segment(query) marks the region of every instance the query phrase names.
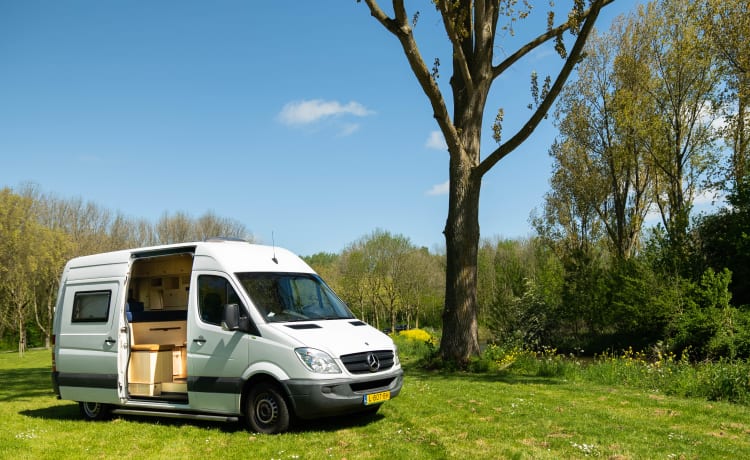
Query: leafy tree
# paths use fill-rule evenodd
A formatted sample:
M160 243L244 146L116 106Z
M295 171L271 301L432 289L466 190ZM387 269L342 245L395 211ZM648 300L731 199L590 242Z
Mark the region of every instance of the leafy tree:
M340 262L340 255L332 253L320 252L309 256L304 256L303 259L332 287L336 291L340 292L342 290L338 267Z
M599 348L623 349L629 346L642 349L663 339L667 325L674 313L674 306L669 297L669 291L665 290L661 279L642 258L636 257L626 260L616 260L608 272L605 322L609 326Z
M725 122L723 133L731 152L729 167L727 168L726 189L733 190L742 183L750 172L750 55L747 51L747 44L750 40L750 7L746 0L703 0L704 7L702 20L711 48L719 58L722 65L722 72L725 77L726 87L724 110L723 114Z
M523 344L530 346L548 344L543 339L549 335L549 321L553 318L552 311L557 302L550 300L560 296L549 296L549 288L554 284L550 281L545 254L536 240L502 240L496 242L492 264L488 269L493 276L494 294L483 317L483 321L488 327L495 341Z
M694 198L701 190L701 182L716 163L713 141L715 136L711 124L715 117L718 98L719 77L712 52L703 44L704 34L698 20L699 11L697 3L686 0L659 0L639 9L638 27L633 31L643 37L647 44L647 62L651 70L651 80L643 89L654 103L656 117L652 118L657 134L648 146L649 158L654 166L654 200L658 207L667 236L675 270L681 270L686 258L689 218Z
M750 305L750 184L738 186L730 195L728 199L731 206L725 207L715 214L705 216L698 220L695 230L696 237L698 241L698 253L703 267L719 271L727 267L733 274L730 289L736 306Z
M583 251L587 243L594 242L606 235L612 253L619 259L629 259L638 247L641 228L650 204L648 197L650 170L648 163L644 161L645 153L644 145L648 132L647 102L643 96L642 87L649 70L640 58L642 52L638 37L632 34L632 21L617 21L610 33L603 35L593 34L587 45L587 58L579 66L577 80L569 85L562 93L556 113L560 135L549 152L555 160L551 192L547 194L545 212L548 229L557 224L561 238L577 240L581 243L572 245Z
M731 295L728 289L732 276L727 268L718 273L709 267L703 274L699 282L690 284L690 300L686 305L673 319L669 343L673 350L679 353L687 350L692 358L697 360L727 358L747 358L748 342L747 315L743 315L730 305Z
M351 245L342 253L339 265L339 277L341 289L339 293L346 302L360 318L379 327L377 322L377 315L369 309L368 294L370 287L369 273L363 252L358 250L355 246Z
M55 269L59 267L60 253L64 239L57 233L39 224L35 211L33 198L13 193L8 187L0 191L0 309L0 319L7 329L15 332L18 338L18 351L23 354L27 345L27 333L28 323L36 318L48 334L51 318L49 308L44 319L40 315L39 302L38 293L48 294L47 289L51 275L50 268Z
M479 200L482 178L503 158L513 151L527 139L545 116L582 54L583 46L602 8L610 0L593 0L587 10L582 0L576 0L566 22L556 26L554 14L550 13L547 30L539 34L499 63L495 62L495 53L502 45L495 40L506 30L512 33L517 21L529 16L530 4L525 1L520 9L513 0L446 1L436 0L434 4L439 14L452 50L453 74L450 81L453 110L452 117L439 84L440 62L436 60L431 70L422 57L413 32L419 14L408 15L403 0L393 0L392 16L383 11L376 0L365 0L371 14L385 29L396 37L420 86L427 97L448 146L449 156L449 210L444 232L446 240L446 289L440 354L444 359L464 364L479 351L478 335L477 272L479 239ZM480 154L484 117L489 92L496 80L521 59L540 46L552 40L564 63L556 78L546 80L540 92L536 78L532 77L532 96L538 104L528 120L517 133L504 142L501 138L503 110L498 110L493 127L494 137L499 146L483 159ZM577 36L569 53L564 45L563 34L568 31Z
M404 274L396 280L403 300L403 314L407 327L420 328L420 318L430 318L434 309L442 303L444 288L444 271L441 265L441 259L429 253L428 248L414 248L406 255Z
M253 237L243 224L235 220L231 219L218 217L215 213L209 211L197 219L184 212L179 211L171 215L165 211L155 226L156 239L158 244L166 244L205 240L212 237L229 237L252 241Z
M441 299L438 293L442 285L439 280L443 272L438 258L432 255L424 248L417 248L406 237L381 230L377 230L349 245L342 254L340 260L340 273L341 293L344 298L360 317L371 322L380 329L381 322L394 329L399 320L416 323L422 314Z
M193 225L192 218L185 212L178 211L171 215L167 212L163 213L155 227L158 244L167 244L184 242L193 240L192 236L193 230Z

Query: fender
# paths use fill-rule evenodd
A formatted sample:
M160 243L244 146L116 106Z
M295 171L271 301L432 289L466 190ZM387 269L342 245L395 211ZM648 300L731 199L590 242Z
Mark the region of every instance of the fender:
M287 380L291 377L280 367L276 364L268 361L259 361L251 364L245 371L242 376L242 380L246 382L254 376L258 374L266 374L271 376L279 382Z

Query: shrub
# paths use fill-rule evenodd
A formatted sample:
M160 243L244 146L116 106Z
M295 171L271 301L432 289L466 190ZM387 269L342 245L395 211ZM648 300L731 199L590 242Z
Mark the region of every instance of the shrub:
M722 401L745 404L750 404L750 364L742 361L729 361L723 359L714 363L703 363L698 366L697 371L697 387L699 390L697 396L702 396L709 400Z
M425 364L433 360L436 353L437 338L426 331L419 329L413 329L400 332L392 337L398 349L399 357L403 363L413 362Z
M431 336L428 332L422 329L411 329L402 331L397 334L410 340L419 341L435 344L435 338Z
M489 344L478 357L469 361L468 371L479 373L488 372L495 372L504 370L511 366L516 360L521 352L518 347L506 345L502 346L495 344Z

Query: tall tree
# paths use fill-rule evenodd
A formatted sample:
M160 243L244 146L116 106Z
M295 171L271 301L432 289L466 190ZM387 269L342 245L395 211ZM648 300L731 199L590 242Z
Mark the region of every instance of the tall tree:
M731 151L729 166L727 170L727 183L725 187L728 191L736 190L750 173L750 54L747 49L747 45L750 40L750 4L745 0L704 0L703 26L709 38L709 43L722 64L722 70L725 77L727 93L724 108L724 115L726 122L723 133Z
M7 328L15 332L18 338L18 351L23 354L27 345L27 331L28 323L36 318L48 334L51 317L47 311L47 317L42 319L40 315L38 294L40 289L44 295L51 276L60 275L49 270L57 268L60 260L59 254L62 239L59 234L39 224L32 197L17 194L6 188L0 191L0 321L4 322Z
M705 35L699 23L699 5L689 0L660 0L642 7L639 12L639 28L635 31L647 41L648 53L646 57L651 69L651 82L643 88L654 103L656 135L648 147L650 160L655 167L654 198L661 215L675 269L681 268L686 256L688 225L694 199L702 190L702 183L716 161L713 142L716 135L711 125L715 119L718 99L719 77L713 55L704 43Z
M447 360L464 363L479 352L477 310L477 269L479 238L479 201L482 178L503 158L513 151L527 139L545 116L581 56L584 44L602 8L613 0L593 0L587 10L583 0L576 0L566 22L555 26L554 14L549 15L547 30L532 39L499 63L495 63L495 51L502 45L495 40L510 26L529 15L530 4L526 2L518 9L516 0L435 0L434 4L440 15L452 52L453 75L450 80L454 115L449 114L448 104L438 84L439 64L436 60L431 71L422 57L412 30L419 14L408 15L403 0L392 0L393 11L391 16L382 10L377 0L365 0L372 16L398 39L412 71L429 101L435 118L448 145L449 157L449 202L448 215L444 231L447 257L445 303L443 313L443 332L440 347L441 356ZM550 79L536 95L539 103L526 123L508 141L500 142L502 110L498 111L494 126L495 138L499 146L486 157L481 156L481 139L488 94L497 79L532 51L553 39L564 62L554 82ZM563 35L567 30L577 36L569 54L565 48ZM500 17L509 22L499 24Z
M637 249L642 225L649 208L648 192L650 169L645 159L644 141L649 131L647 103L641 89L648 76L648 68L641 58L642 48L637 36L632 33L632 21L617 21L608 34L592 36L587 46L587 58L579 67L577 80L563 91L557 113L560 135L550 152L554 159L553 188L560 188L547 196L549 213L559 213L560 194L578 205L572 210L584 213L580 217L581 224L596 217L604 229L612 253L619 259L629 259ZM597 238L598 225L592 223L587 226L592 238Z

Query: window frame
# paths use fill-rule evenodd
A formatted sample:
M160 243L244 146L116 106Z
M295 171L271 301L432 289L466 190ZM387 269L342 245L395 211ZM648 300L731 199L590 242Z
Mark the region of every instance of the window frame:
M74 292L73 305L71 309L71 324L81 324L104 323L109 323L110 312L112 309L112 289L101 289L103 290L81 291ZM95 295L106 295L107 300L106 305L106 309L103 317L99 316L93 317L82 317L76 315L80 313L80 308L76 308L80 297L81 298L88 296L93 296Z

